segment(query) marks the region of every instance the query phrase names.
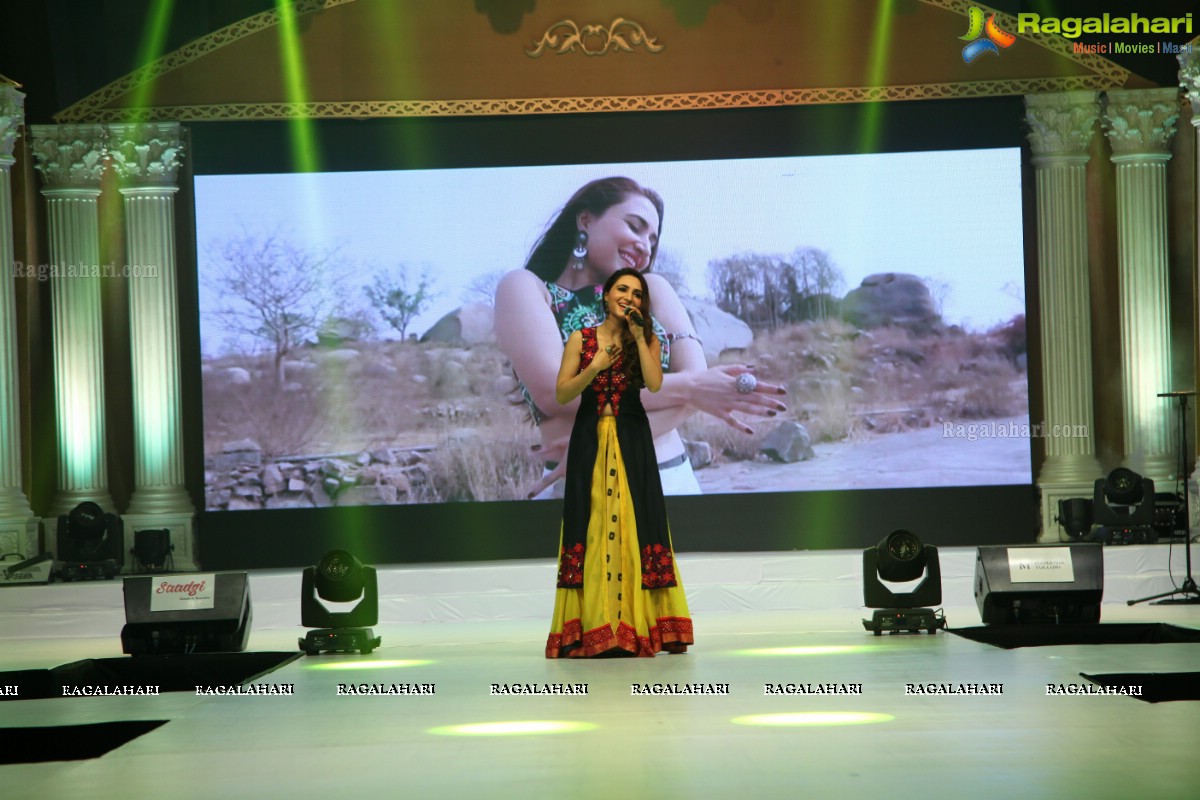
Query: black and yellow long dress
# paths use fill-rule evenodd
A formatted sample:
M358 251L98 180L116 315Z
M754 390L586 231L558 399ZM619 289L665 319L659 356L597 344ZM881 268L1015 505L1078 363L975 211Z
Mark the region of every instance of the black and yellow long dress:
M547 658L627 654L651 657L663 649L680 653L694 641L692 623L676 566L650 425L639 395L644 385L640 371L624 375L624 352L583 391L568 449L556 599L546 651ZM581 371L590 364L598 349L595 327L582 329ZM611 403L613 415L601 413Z

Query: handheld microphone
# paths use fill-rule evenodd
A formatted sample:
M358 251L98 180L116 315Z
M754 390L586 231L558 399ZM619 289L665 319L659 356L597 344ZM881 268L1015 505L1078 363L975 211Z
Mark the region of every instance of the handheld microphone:
M635 324L639 326L644 326L644 320L641 314L635 309L631 307L627 307L626 313L629 319Z

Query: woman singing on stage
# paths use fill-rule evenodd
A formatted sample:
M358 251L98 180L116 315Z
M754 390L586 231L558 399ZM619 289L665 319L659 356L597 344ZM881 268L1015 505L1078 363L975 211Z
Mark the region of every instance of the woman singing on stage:
M661 343L650 327L651 300L647 282L639 269L631 266L615 271L603 286L604 321L571 334L566 343L556 384L556 401L561 405L580 398L567 452L556 601L546 651L547 658L616 655L653 656L661 650L681 654L693 640L692 624L676 567L651 429L640 395L643 387L654 393L662 387ZM645 225L646 251L657 240L658 218L651 203L636 204Z

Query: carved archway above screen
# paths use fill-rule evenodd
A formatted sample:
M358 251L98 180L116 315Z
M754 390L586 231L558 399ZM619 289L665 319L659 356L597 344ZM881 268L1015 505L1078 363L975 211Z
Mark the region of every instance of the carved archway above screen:
M284 69L285 40L277 11L262 12L204 36L109 84L55 116L60 123L153 120L261 120L293 117L342 118L532 114L699 109L959 98L1153 85L1103 56L1073 53L1069 40L1057 35L1021 34L1010 47L965 62L963 52L972 7L989 8L960 0L855 0L808 2L776 0L633 0L578 3L561 0L460 0L408 6L383 0L297 0L295 9L304 79L289 86ZM1016 32L1016 18L997 11L996 22L1003 31Z

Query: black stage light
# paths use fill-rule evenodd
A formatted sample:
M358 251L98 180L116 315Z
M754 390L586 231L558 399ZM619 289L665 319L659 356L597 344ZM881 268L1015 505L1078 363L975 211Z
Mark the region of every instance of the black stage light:
M1091 541L1107 544L1155 543L1159 536L1154 527L1155 517L1155 495L1154 482L1126 468L1117 468L1106 477L1095 480L1092 507L1093 522L1096 527L1090 537Z
M1056 520L1067 533L1070 539L1077 540L1090 533L1093 525L1092 513L1093 501L1087 498L1063 498L1058 501L1058 514Z
M1153 483L1148 488L1152 489L1148 493L1143 485L1144 479L1136 473L1126 468L1116 468L1105 478L1097 481L1107 501L1115 505L1128 506L1137 506L1146 495L1153 496Z
M903 631L915 633L923 629L932 634L945 625L945 619L929 607L941 603L940 565L937 548L930 545L922 545L918 537L910 531L900 529L888 534L877 546L863 550L863 583L864 605L876 610L871 620L863 620L864 627L879 636L885 629L892 633ZM907 592L895 592L883 582L908 583L919 579L920 583Z
M174 547L170 542L170 529L148 529L134 531L134 546L131 551L138 565L141 572L159 572L166 571L165 567Z
M123 523L117 515L105 512L96 502L84 501L69 512L58 517L56 537L57 543L57 576L64 581L89 578L113 578L124 563Z
M305 568L302 579L301 626L318 629L310 631L299 642L299 648L309 655L325 652L351 652L356 650L366 655L381 644L381 637L375 637L370 626L378 623L378 594L376 569L365 565L345 550L332 550L325 554L315 567ZM330 611L322 601L344 604L358 601L350 610L342 612Z

